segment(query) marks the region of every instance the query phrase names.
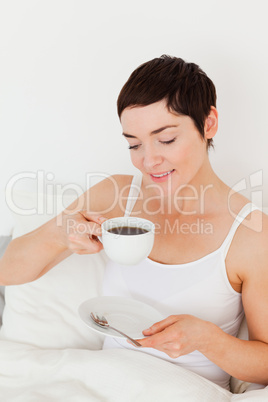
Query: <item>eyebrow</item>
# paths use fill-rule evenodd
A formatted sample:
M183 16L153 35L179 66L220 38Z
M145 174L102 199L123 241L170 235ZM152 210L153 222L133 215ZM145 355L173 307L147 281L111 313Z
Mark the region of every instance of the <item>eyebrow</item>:
M169 128L179 127L177 126L179 125L169 125L162 127L151 132L150 135L158 134L159 133ZM128 138L137 138L137 137L123 132L122 135Z

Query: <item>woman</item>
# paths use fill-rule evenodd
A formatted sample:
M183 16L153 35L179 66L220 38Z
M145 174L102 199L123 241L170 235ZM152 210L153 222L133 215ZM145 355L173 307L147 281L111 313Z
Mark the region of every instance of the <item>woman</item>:
M116 175L104 180L89 190L74 204L57 217L34 231L11 242L1 262L0 269L0 282L5 285L23 283L37 279L72 253L86 254L97 253L103 248L97 237L100 233L100 225L105 219L129 214L151 220L156 224L156 235L153 249L148 259L134 267L126 268L110 262L107 267L104 283L104 295L127 295L156 306L167 318L144 331L145 338L140 341L145 351L185 367L227 388L230 375L245 381L263 384L268 384L268 338L267 323L268 319L267 218L242 195L235 193L217 177L210 164L208 154L218 127L218 114L216 108L216 92L213 83L197 65L170 56L162 56L144 64L134 71L120 93L118 100L118 112L123 130L123 135L129 144L133 165L140 170L143 178L124 175ZM235 338L245 311L251 340L245 341ZM124 341L120 342L110 339L106 341L104 347L133 347ZM130 188L132 197L127 197Z

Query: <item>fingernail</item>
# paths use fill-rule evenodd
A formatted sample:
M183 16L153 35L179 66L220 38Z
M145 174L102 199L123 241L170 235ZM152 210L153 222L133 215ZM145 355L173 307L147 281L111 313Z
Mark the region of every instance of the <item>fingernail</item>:
M136 345L129 340L127 340L128 343L135 347L137 347L137 345Z

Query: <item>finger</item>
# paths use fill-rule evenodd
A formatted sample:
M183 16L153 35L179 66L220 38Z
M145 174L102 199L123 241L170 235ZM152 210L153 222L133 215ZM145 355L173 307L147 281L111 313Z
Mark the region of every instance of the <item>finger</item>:
M158 333L162 331L167 327L171 325L175 322L178 321L179 316L177 315L171 315L163 320L158 322L154 324L149 328L144 330L143 333L146 336L152 335Z
M84 249L76 249L71 251L73 252L73 253L81 255L88 255L97 254L98 252L99 251Z
M71 235L72 234L74 234L80 236L86 236L90 235L91 237L95 235L96 238L96 236L100 236L102 232L101 229L101 225L95 222L90 221L90 222L83 218L82 217L83 220L78 221L74 219L69 219L67 223L67 233Z
M97 237L94 236L90 237L89 235L83 236L78 236L74 234L69 236L69 240L71 243L70 248L75 252L85 250L85 253L96 253L102 250L103 249L103 245L102 244Z
M95 249L76 249L78 250L73 250L73 253L81 255L90 255L99 253L102 250L98 249L99 250Z
M173 342L165 341L161 343L155 342L149 343L149 342L145 340L149 338L145 338L141 339L135 339L140 343L141 347L152 348L166 354L170 357L172 358L176 358L180 356L181 354L179 347ZM132 344L131 342L127 340L128 343Z
M161 332L154 335L146 337L147 338L137 339L137 340L141 345L143 347L156 348L154 349L162 350L163 346L163 344L167 343L166 333L165 335L164 332Z
M81 210L79 211L78 211L86 220L95 222L96 223L101 224L107 220L107 218L101 215L94 214L86 210Z
M70 246L70 250L74 253L79 254L96 254L101 251L101 249L104 247L101 245L96 247L96 246L91 244L86 248L84 248L77 246L76 247L73 245Z

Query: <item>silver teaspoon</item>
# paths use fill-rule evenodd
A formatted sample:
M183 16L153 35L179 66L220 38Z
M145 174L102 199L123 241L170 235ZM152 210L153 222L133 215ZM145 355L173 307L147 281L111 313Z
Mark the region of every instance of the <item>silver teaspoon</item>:
M119 333L123 336L130 340L135 346L139 347L143 346L141 344L124 333L117 329L109 325L109 324L106 318L103 316L100 317L98 314L91 312L90 316L93 321L98 325L101 327L105 328L109 328Z

